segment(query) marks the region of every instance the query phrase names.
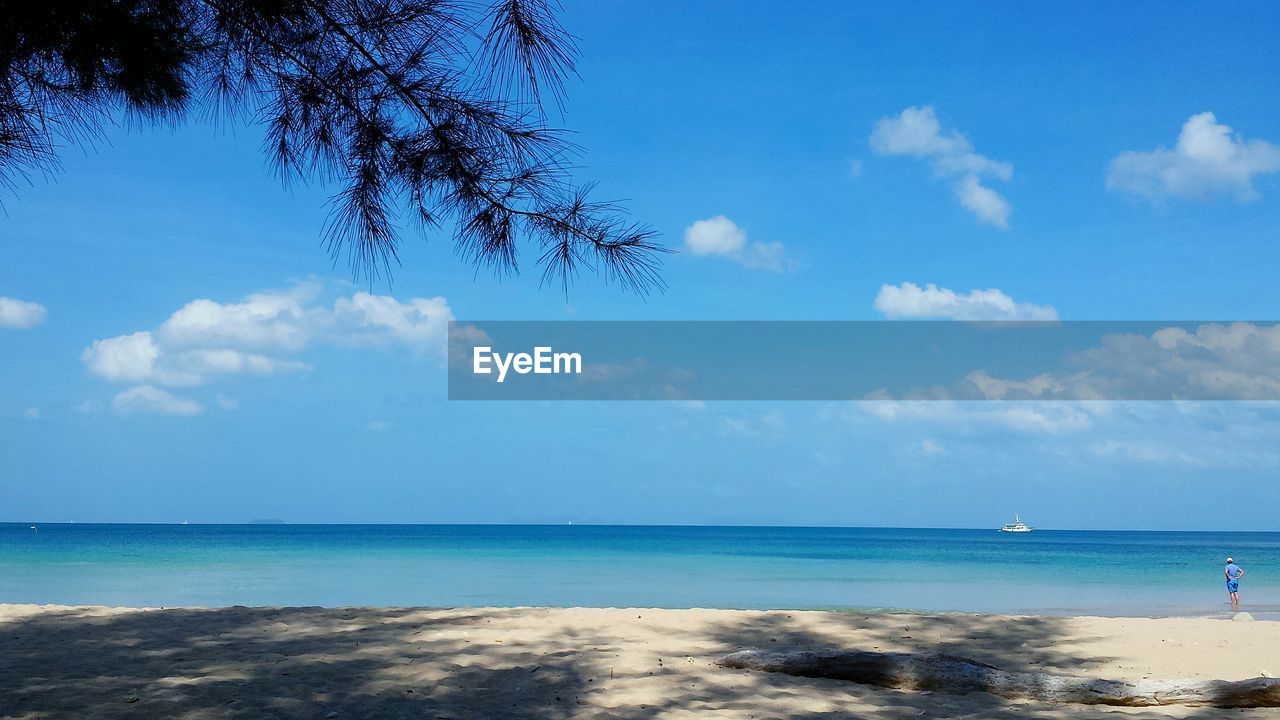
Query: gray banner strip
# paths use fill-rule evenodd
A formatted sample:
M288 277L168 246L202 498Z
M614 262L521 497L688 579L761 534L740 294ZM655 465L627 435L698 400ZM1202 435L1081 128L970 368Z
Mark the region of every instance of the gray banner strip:
M448 346L448 391L452 400L1088 400L1280 400L1280 326L1274 321L1075 321L1051 322L807 321L458 321L450 323Z

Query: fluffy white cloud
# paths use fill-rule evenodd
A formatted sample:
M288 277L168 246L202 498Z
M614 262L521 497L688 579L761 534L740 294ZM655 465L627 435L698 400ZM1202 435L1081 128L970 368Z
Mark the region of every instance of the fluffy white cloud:
M325 335L335 342L370 345L403 345L425 352L442 352L447 336L448 324L454 317L444 297L414 298L401 302L390 296L379 296L359 291L348 298L341 298L336 301L326 322Z
M686 251L695 256L717 256L724 257L750 269L760 269L775 272L785 272L793 269L795 264L781 242L768 242L748 241L746 232L724 215L696 221L686 228L684 235L684 244Z
M1227 125L1218 123L1213 113L1205 112L1193 116L1183 125L1175 146L1171 150L1162 147L1150 152L1125 152L1116 157L1110 164L1106 182L1109 189L1155 199L1166 197L1201 199L1227 194L1243 201L1254 199L1259 195L1253 185L1254 176L1280 172L1280 147L1262 140L1244 140Z
M1081 405L1122 401L1225 401L1274 402L1280 400L1280 324L1235 323L1228 324L1208 323L1154 327L1144 322L1129 329L1118 323L1093 328L1098 334L1092 346L1033 361L1020 369L1005 368L999 377L981 368L957 367L950 371L964 375L953 381L941 378L891 392L883 389L864 395L867 401L923 402L964 401L1075 401Z
M310 282L288 290L256 293L239 302L224 303L198 298L176 311L154 331L145 331L94 341L81 355L89 371L108 380L157 386L198 386L220 376L282 374L309 369L308 364L290 356L317 345L400 346L419 354L444 354L448 322L454 318L444 297L403 300L361 292L337 299L328 307L320 302L322 287Z
M147 414L158 414L180 416L192 416L200 414L204 411L203 406L192 400L176 396L165 390L149 385L137 385L121 392L114 397L112 404L113 411L120 415Z
M295 352L305 346L311 338L316 309L307 307L320 292L316 285L307 282L287 291L255 293L239 303L219 303L206 299L196 299L180 309L161 325L158 334L169 344L176 346L223 346L268 348Z
M1245 322L1227 324L1205 323L1190 331L1172 325L1145 336L1137 333L1118 333L1105 337L1097 348L1077 354L1069 361L1077 370L1060 379L1065 397L1160 397L1256 400L1280 398L1280 325L1263 326Z
M8 297L0 296L0 328L25 329L35 326L44 320L48 314L45 307L37 303L24 301Z
M1204 323L1191 330L1174 325L1148 333L1116 331L1102 336L1094 348L1069 354L1062 362L1065 369L1028 378L999 378L982 371L972 372L953 388L935 388L937 395L967 399L1008 400L1211 400L1272 401L1280 399L1280 325L1261 325L1245 322L1226 324Z
M707 219L696 221L686 228L684 235L685 247L688 252L696 256L713 255L727 255L741 251L746 242L746 233L723 214Z
M964 136L955 131L944 135L934 110L931 106L907 107L898 116L883 118L876 123L871 136L871 146L877 153L888 155L898 155L952 157L971 152L971 145Z
M982 182L983 178L994 178L1007 181L1012 177L1013 167L1009 162L993 160L975 152L969 140L957 131L944 132L933 108L929 106L907 107L899 115L880 119L874 126L870 139L871 148L880 155L917 157L930 160L936 176L954 179L957 200L981 222L1007 229L1011 207L1005 198Z
M1007 200L998 193L990 188L983 185L975 176L969 175L964 178L957 184L955 189L957 198L966 209L970 210L980 221L997 227L1006 228L1011 208Z
M875 308L889 318L941 319L962 320L1057 320L1059 315L1053 307L1018 302L998 289L976 290L962 293L928 284L923 288L913 283L905 282L900 285L882 285L875 300Z
M156 361L159 356L159 349L154 342L150 332L142 331L128 335L96 340L82 352L81 359L93 373L110 380L117 381L134 382L146 379L153 374Z

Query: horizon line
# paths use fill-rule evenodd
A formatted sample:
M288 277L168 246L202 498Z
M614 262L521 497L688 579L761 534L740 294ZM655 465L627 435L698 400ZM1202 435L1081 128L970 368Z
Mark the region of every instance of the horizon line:
M723 523L692 523L556 522L297 522L273 519L231 522L141 521L74 521L0 520L0 525L115 525L180 526L251 526L340 527L363 526L446 527L567 527L708 528L795 529L896 530L943 530L1000 532L1000 526L967 527L863 525L751 524ZM1034 532L1112 532L1278 534L1280 530L1152 529L1134 528L1087 528L1033 527Z

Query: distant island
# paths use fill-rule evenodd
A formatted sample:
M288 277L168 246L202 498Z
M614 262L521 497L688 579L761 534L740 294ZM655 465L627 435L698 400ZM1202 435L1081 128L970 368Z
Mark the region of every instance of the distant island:
M268 518L264 519L252 519L249 524L258 525L277 525L286 524L285 520L274 518Z

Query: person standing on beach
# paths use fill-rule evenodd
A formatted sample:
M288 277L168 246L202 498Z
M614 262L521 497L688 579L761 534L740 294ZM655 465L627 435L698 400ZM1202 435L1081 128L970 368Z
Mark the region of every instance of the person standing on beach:
M1239 606L1239 581L1245 573L1242 567L1235 564L1233 558L1228 557L1224 571L1228 591L1232 607L1235 608Z

